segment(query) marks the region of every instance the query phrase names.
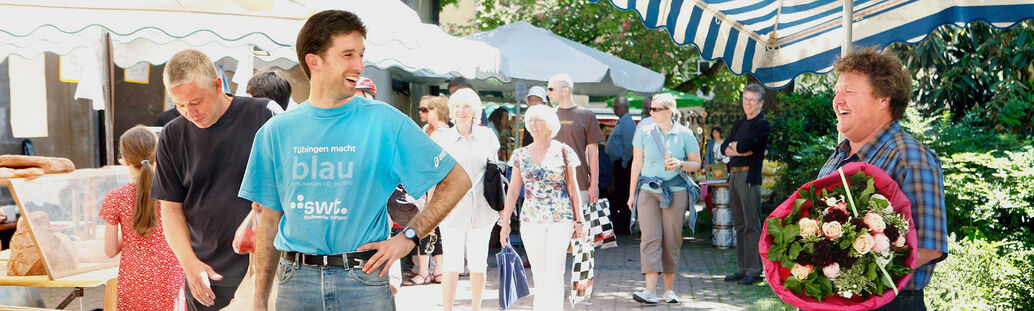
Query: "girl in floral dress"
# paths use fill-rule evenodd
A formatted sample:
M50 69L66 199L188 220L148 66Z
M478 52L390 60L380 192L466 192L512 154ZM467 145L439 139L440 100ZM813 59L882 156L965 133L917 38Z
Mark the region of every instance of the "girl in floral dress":
M562 310L564 299L564 279L567 250L573 232L580 238L582 231L582 211L573 209L581 206L576 183L566 183L566 176L574 176L576 167L580 164L574 150L567 145L552 139L560 129L560 122L554 110L546 105L537 105L529 108L525 115L525 127L532 135L533 141L530 145L515 150L510 163L513 169L504 208L500 213L500 243L504 246L509 244L510 225L509 224L521 187L525 186L525 201L520 212L521 236L532 269L535 292L533 304L533 310Z
M183 272L166 241L163 233L158 203L150 198L150 190L154 172L155 151L157 136L143 126L135 126L120 136L121 159L129 168L132 182L110 192L105 197L99 215L106 221L105 242L105 253L112 258L121 253L117 287L118 293L117 310L186 310L183 292L184 279Z

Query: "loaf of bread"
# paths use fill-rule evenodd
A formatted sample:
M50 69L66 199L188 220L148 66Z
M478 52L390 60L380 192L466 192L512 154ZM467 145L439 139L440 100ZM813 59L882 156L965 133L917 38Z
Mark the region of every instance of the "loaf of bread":
M38 248L36 247L29 230L26 217L22 217L18 221L16 230L11 240L10 245L11 252L7 269L7 275L12 276L46 275L46 268L41 254Z
M36 156L14 155L0 155L0 167L8 168L17 170L18 169L38 168L47 174L69 172L74 171L75 167L73 162L66 158ZM26 172L26 174L35 173L35 171L31 172ZM3 172L0 172L0 176L2 176Z

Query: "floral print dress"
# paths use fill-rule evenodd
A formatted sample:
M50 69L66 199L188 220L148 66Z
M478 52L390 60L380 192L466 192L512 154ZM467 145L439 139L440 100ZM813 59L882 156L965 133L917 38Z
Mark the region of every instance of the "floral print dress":
M540 164L536 166L531 157L530 146L517 149L511 159L511 166L519 167L523 181L525 200L520 212L520 221L534 223L573 222L573 216L572 205L565 178L564 156L562 152L566 153L569 166L577 167L580 163L573 149L565 144L552 139Z

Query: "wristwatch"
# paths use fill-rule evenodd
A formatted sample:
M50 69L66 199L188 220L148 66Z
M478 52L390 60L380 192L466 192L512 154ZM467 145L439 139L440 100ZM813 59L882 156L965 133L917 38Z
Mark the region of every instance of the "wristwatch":
M420 237L419 237L417 232L414 228L410 227L405 227L402 231L403 236L408 239L414 242L415 245L420 245Z

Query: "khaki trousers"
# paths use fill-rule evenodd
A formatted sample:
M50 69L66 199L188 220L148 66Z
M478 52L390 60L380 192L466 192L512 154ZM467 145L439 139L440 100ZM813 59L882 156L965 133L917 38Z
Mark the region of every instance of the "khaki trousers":
M685 212L688 204L687 191L683 190L672 192L673 197L671 206L667 208L660 208L659 203L660 195L644 190L640 190L638 195L637 215L641 233L640 251L641 255L641 273L676 273L680 247L683 241L682 232Z

